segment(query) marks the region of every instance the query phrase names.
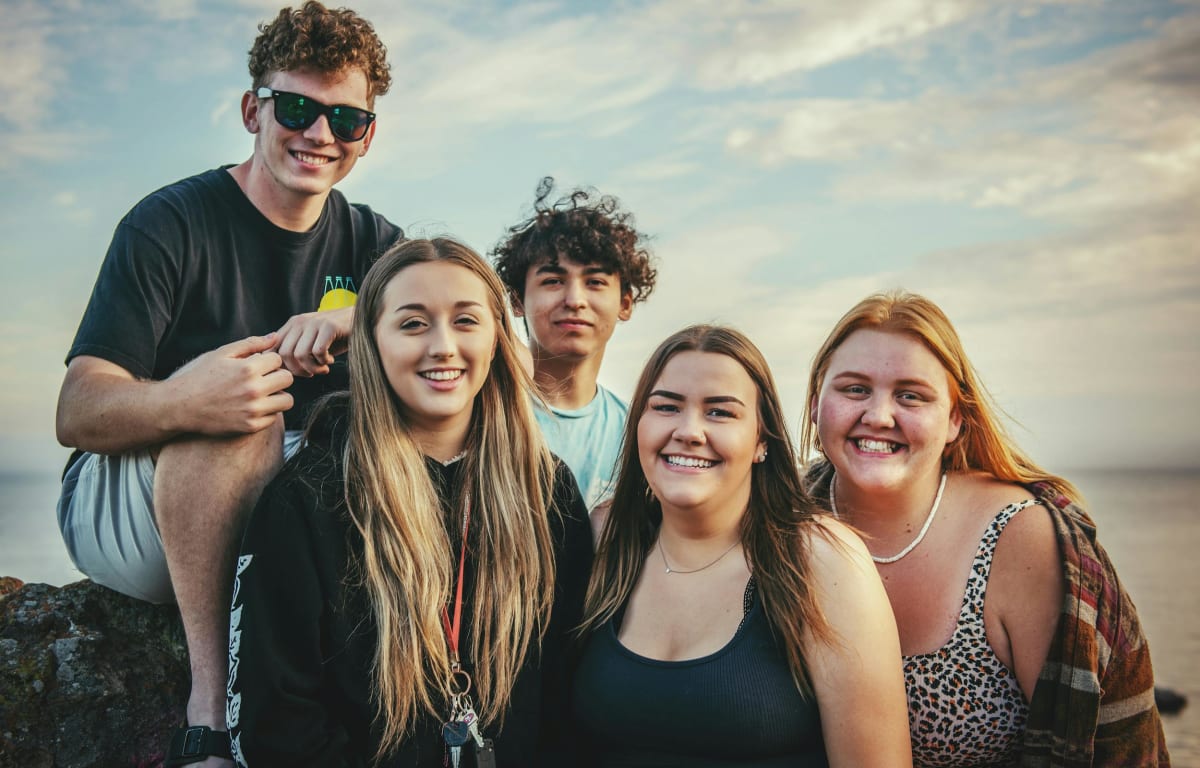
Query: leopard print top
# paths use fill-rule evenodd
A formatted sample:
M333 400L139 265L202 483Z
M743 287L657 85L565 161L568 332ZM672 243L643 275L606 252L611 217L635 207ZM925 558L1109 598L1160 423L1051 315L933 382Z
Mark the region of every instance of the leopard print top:
M919 768L977 768L1015 764L1029 709L1013 673L998 659L986 638L983 614L986 589L996 543L1005 526L1016 513L1039 502L1033 498L1004 507L990 523L975 554L955 632L943 647L930 653L904 657L904 672L908 701L913 764Z

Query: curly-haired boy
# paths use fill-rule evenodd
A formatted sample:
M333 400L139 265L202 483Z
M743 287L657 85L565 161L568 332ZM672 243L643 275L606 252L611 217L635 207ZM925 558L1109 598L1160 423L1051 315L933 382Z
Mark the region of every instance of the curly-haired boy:
M354 13L308 2L298 9L286 8L262 26L249 56L252 87L241 98L241 119L255 141L250 159L181 180L145 197L119 222L72 347L58 405L57 432L60 443L76 449L65 472L58 512L64 541L77 567L97 582L152 603L178 603L188 643L193 684L186 711L189 726L173 736L166 765L230 766L231 746L225 730L230 604L235 555L245 517L286 456L297 447L306 407L325 391L346 387L346 367L334 357L346 347L355 290L374 258L403 233L368 207L350 204L333 187L366 155L376 133L374 100L391 86L385 49L369 23Z
M550 410L537 413L549 446L573 470L590 511L594 511L609 497L628 406L597 381L606 346L618 322L629 320L635 304L645 300L653 290L656 274L642 235L635 229L632 215L621 210L617 199L580 188L549 204L555 182L548 176L538 183L533 216L509 229L508 236L492 250L496 270L510 290L515 314L525 320L536 384Z

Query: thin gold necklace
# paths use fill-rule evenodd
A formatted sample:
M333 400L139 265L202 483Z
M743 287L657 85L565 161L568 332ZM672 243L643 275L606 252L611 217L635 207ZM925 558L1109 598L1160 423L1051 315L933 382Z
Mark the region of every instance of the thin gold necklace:
M707 564L698 568L687 570L680 570L672 567L667 560L661 541L661 533L656 543L667 574L675 573L680 574L690 574L705 570L713 566L722 559L737 546L741 543L740 540L736 540L723 552L715 559Z

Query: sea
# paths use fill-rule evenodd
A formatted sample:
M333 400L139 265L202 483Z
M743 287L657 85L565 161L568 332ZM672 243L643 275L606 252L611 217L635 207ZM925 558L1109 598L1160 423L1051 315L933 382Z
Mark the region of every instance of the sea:
M1185 695L1190 702L1180 713L1162 717L1174 767L1200 768L1200 600L1197 596L1200 585L1200 469L1172 471L1109 469L1065 473L1080 489L1098 526L1100 540L1109 553L1128 592L1133 597L1151 647L1157 683ZM59 476L57 470L43 474L0 474L0 576L14 576L24 581L62 585L82 578L66 554L57 530L55 510Z

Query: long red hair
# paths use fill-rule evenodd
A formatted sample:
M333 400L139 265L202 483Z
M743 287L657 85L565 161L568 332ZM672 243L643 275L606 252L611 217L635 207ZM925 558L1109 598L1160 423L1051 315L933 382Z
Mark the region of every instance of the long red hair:
M1038 482L1047 484L1059 494L1078 500L1081 494L1066 480L1046 471L1026 455L1009 435L997 415L1002 413L980 380L951 321L935 303L918 294L897 291L869 295L843 315L817 352L809 377L807 403L813 404L819 396L833 353L854 331L866 329L907 335L920 341L940 362L947 373L952 403L963 420L958 437L948 446L942 459L945 471L984 471L999 479L1025 485ZM806 457L822 450L812 417L803 423L800 445L801 454Z

